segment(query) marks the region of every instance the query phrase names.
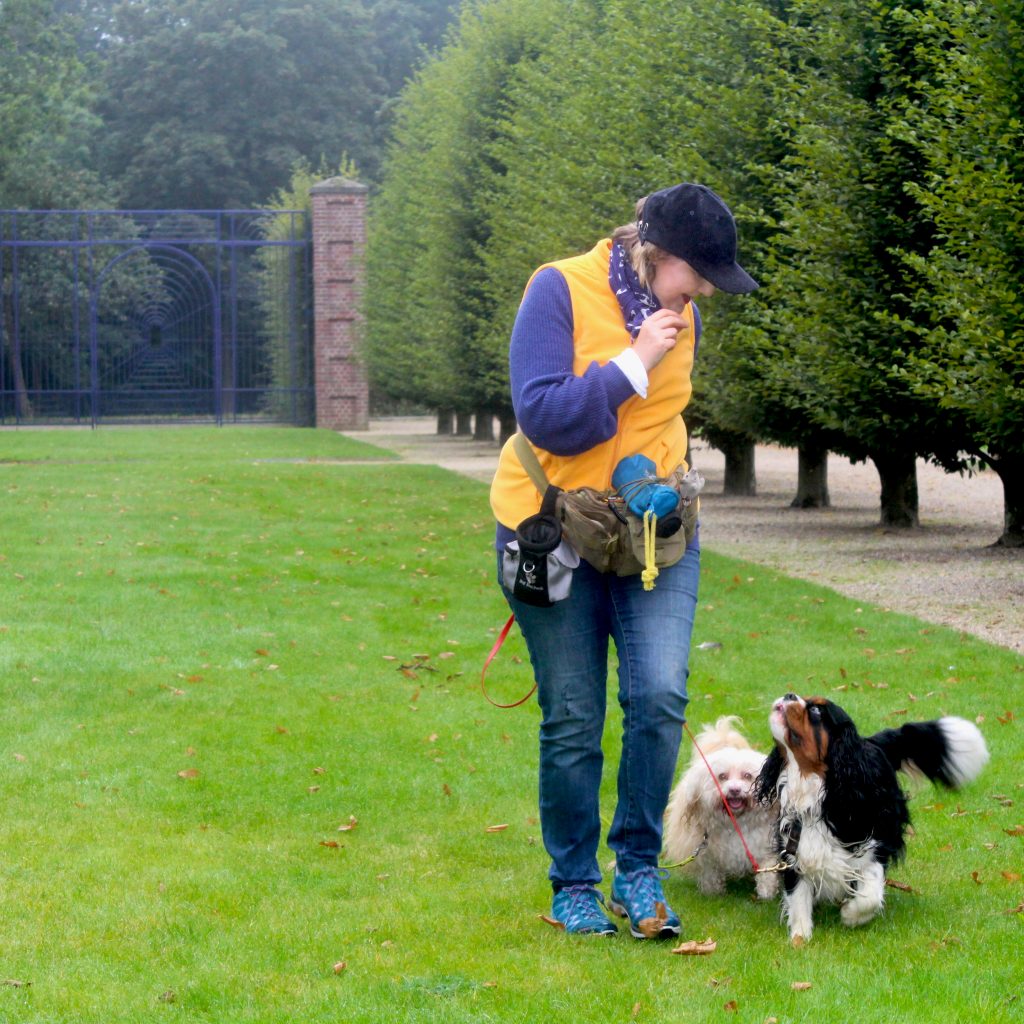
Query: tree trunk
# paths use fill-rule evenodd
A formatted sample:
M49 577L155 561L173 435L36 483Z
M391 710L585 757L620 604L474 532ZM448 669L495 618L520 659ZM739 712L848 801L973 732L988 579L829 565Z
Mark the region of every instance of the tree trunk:
M467 412L456 412L456 434L460 436L467 436L472 435L472 414Z
M735 496L756 496L755 445L753 441L745 437L741 437L726 443L722 449L725 456L725 466L723 494Z
M15 404L16 414L19 419L32 420L33 412L29 398L20 359L20 345L14 329L13 297L7 294L3 294L3 310L4 330L7 340L8 360L15 392Z
M450 409L439 409L437 412L437 426L436 433L439 435L449 435L453 433L454 423L454 411Z
M475 422L474 439L478 441L494 441L494 420L493 413L488 410L479 410L475 416Z
M992 460L990 464L1002 482L1004 490L1004 531L993 546L1016 548L1024 548L1024 457L1004 456Z
M870 455L879 474L881 485L880 503L881 507L880 527L888 528L914 528L919 526L919 503L916 472L916 458L913 453L895 451Z
M798 450L798 476L797 493L791 503L792 508L826 508L831 506L828 488L828 449L812 442L805 442Z
M515 416L514 411L510 410L504 410L499 413L499 440L502 445L517 432L518 427Z

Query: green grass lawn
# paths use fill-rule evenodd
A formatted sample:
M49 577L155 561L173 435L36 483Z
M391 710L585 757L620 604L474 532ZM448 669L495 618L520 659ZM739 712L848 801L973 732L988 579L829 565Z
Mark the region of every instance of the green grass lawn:
M1011 652L705 551L695 641L722 644L692 655L690 721L695 728L723 713L741 714L752 739L766 745L769 703L787 690L829 694L867 730L950 712L978 720L993 753L984 777L958 795L926 787L914 796L909 858L892 876L914 891L891 890L886 914L861 931L843 929L835 912L819 911L811 945L790 950L777 906L754 904L741 883L721 898L700 897L690 879L673 875L665 888L689 938L718 940L711 957L673 956L670 944L569 938L539 921L551 901L536 809L536 706L497 711L479 694L479 669L507 612L494 581L493 531L485 486L438 469L348 462L383 457L379 450L321 431L228 428L0 432L0 690L4 711L0 756L0 1022L93 1022L634 1021L1020 1021L1024 1006L1020 952L1024 929L1024 821L1022 661ZM495 699L517 699L532 683L522 642L514 632L487 677ZM619 722L613 713L606 734L607 756L615 763ZM610 816L615 772L607 771L604 808Z

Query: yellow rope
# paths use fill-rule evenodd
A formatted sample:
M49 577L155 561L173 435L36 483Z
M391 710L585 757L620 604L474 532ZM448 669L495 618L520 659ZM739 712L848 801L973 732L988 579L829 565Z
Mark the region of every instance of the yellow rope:
M657 521L657 517L652 510L648 509L644 514L643 523L644 533L645 565L641 575L645 592L655 588L654 581L659 574L659 570L655 563L655 528Z

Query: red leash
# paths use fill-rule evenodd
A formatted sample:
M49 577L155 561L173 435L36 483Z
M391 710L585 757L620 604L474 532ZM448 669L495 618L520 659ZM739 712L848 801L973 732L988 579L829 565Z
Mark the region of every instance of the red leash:
M684 723L684 729L707 767L725 808L740 839L742 845L755 873L759 873L761 870L746 841L739 826L735 816L730 808L716 775L689 728L688 724Z
M527 695L512 703L506 704L498 703L491 698L487 692L485 681L486 672L505 640L515 620L515 615L511 615L505 624L484 663L481 674L481 688L485 697L493 706L503 709L508 709L523 705L533 694L537 687L536 681Z

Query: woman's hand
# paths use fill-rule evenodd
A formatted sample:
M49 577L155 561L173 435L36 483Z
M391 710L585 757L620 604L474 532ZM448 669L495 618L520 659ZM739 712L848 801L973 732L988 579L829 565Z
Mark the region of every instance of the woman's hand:
M685 327L685 321L680 314L663 307L654 313L644 321L632 347L649 373L675 345L678 332Z

